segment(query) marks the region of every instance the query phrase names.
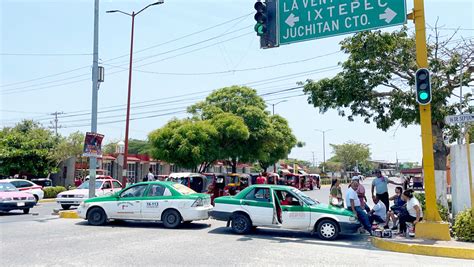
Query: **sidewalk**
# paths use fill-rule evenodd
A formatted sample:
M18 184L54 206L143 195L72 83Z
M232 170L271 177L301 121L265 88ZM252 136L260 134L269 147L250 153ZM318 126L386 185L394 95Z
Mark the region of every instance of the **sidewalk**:
M426 240L414 238L395 237L393 238L374 238L372 238L372 243L376 248L397 252L414 254L432 256L446 257L464 259L470 259L474 260L474 243L457 241L453 240L449 241L442 241Z

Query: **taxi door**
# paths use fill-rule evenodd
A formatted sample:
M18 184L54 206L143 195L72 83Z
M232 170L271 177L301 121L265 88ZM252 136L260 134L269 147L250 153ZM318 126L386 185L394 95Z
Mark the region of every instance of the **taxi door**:
M104 204L107 211L110 211L109 218L128 219L142 219L142 204L143 198L147 184L139 184L130 187L123 191L118 197L117 201L113 201L105 202Z
M142 200L141 205L142 215L143 219L148 219L161 220L161 215L163 211L171 205L173 200L171 192L163 186L158 184L151 184L148 188L146 194Z
M281 205L282 219L282 227L290 229L307 229L310 225L311 219L311 215L310 208L305 205L302 201L292 194L286 190L286 193L292 195L292 201L291 205Z
M272 196L270 192L270 188L261 187L263 188L255 187L241 200L241 207L248 212L254 225L272 225L274 216L274 208L273 203Z
M115 192L113 190L111 181L104 181L101 188L97 194L99 197L99 194L105 196L111 195Z

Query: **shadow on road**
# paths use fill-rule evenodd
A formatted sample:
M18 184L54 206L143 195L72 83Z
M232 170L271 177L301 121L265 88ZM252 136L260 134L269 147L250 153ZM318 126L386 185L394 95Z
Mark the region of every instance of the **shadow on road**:
M341 235L336 241L325 241L318 239L317 235L311 235L310 233L297 231L273 229L268 229L258 228L250 234L240 236L242 237L236 240L239 241L251 241L255 239L259 239L268 240L275 243L295 243L313 245L319 245L339 247L354 248L370 250L377 250L370 244L370 237L366 235ZM235 235L230 228L225 227L221 227L209 231L209 234L230 235Z
M172 229L168 229L164 227L162 223L158 222L138 221L113 220L102 226L94 226L90 225L87 221L82 221L75 224L77 225L89 227L95 227L118 228L154 228L172 230L197 230L209 228L212 225L204 223L189 223L181 224L178 228Z

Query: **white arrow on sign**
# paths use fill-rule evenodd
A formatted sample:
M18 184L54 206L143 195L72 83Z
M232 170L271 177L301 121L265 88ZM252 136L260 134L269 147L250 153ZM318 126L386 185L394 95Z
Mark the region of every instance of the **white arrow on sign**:
M287 19L286 18L285 23L291 27L293 27L294 26L296 22L299 22L299 17L294 15L292 12Z
M390 23L396 16L398 14L391 9L390 8L386 8L384 13L379 15L379 19L385 20L387 24L388 23Z

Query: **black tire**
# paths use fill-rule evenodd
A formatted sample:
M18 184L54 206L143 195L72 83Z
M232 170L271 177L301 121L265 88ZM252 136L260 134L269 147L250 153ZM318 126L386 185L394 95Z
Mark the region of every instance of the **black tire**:
M103 209L98 207L94 207L88 212L87 217L89 224L96 226L103 225L107 222L107 216Z
M23 208L23 213L26 214L28 214L30 211L30 209L28 208L24 209Z
M233 231L237 234L245 234L249 233L252 229L252 224L248 216L241 214L238 213L238 214L233 215L232 219L232 223L231 226Z
M185 225L189 225L193 222L191 221L186 221L182 223Z
M170 210L166 210L162 216L162 221L166 229L167 228L177 228L181 223L182 218L178 211L171 209Z
M61 204L62 209L67 210L69 210L71 206L72 205L65 204Z
M317 233L319 238L323 240L334 240L338 237L339 233L339 231L338 224L332 220L327 219L323 219L318 223L317 228Z
M36 195L34 195L35 199L35 203L36 205L39 201L39 197Z

